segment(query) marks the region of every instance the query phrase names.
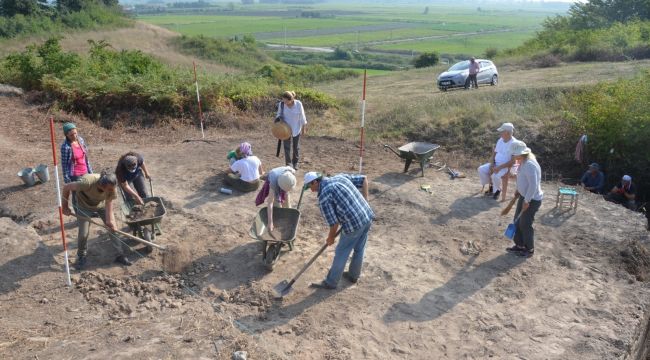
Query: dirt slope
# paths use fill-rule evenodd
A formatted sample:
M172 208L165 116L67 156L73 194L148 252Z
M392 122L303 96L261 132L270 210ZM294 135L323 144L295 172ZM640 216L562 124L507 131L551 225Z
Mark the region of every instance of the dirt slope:
M356 286L343 280L336 291L313 291L306 283L324 278L334 252L330 248L296 284L294 293L282 301L273 299L270 288L282 279L289 279L322 244L326 229L312 193L305 193L295 250L284 254L271 274L262 267L260 245L247 235L255 213L254 194L220 194L226 152L242 140L249 140L267 170L282 163L274 156L275 142L262 131L240 136L207 129L207 137L217 142L182 142L200 136L196 128L121 129L110 132L81 119L75 119L90 148L90 158L95 168L114 166L119 155L133 148L144 155L153 175L155 194L165 198L167 210L158 243L188 245L194 262L182 275L162 274L160 251L142 258L132 253L136 263L127 269L113 264L114 254L105 231L92 227L88 271L73 273L73 287L64 286L63 254L57 222L54 181L26 189L15 173L23 167L52 163L45 113L14 98L0 98L0 208L4 217L0 219L0 358L130 358L231 358L233 351L244 350L251 359L400 359L463 358L590 359L635 358L637 340L645 329L649 312L648 286L624 270L621 254L631 240L649 243L643 218L591 195L583 196L576 215L554 211L555 183L544 183L546 197L536 220L537 254L527 261L504 252L509 244L501 234L512 218L498 216L502 204L479 195L475 170L465 168L468 178L454 180L430 167L422 178L416 171L402 175L402 162L378 144L368 145L365 168L371 181L370 202L378 217L371 231L362 278ZM354 144L330 138L305 137L304 162L299 175L312 168L336 173L356 171L358 149ZM76 228L71 218L65 219L71 258L75 255ZM481 251L465 251L470 239ZM432 194L419 190L421 185L431 185ZM310 116L312 122L323 121L316 113ZM446 160L443 153L435 160Z

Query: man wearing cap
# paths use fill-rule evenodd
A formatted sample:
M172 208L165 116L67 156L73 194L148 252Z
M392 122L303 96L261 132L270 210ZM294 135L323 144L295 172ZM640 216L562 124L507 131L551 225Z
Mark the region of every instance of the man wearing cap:
M491 184L485 195L491 195L496 201L501 193L502 177L508 173L510 168L514 163L511 151L511 144L518 139L513 137L514 127L512 123L504 123L496 130L500 133L500 137L495 146L491 161L480 166L478 170L479 177L483 188L488 184Z
M113 213L113 202L116 198L116 190L117 180L115 175L111 173L102 172L102 174L87 174L81 177L78 181L69 183L63 187L62 210L64 215L73 215L69 205L69 199L71 192L74 192L72 198L72 205L77 216L78 232L77 260L74 266L77 270L81 270L86 266L87 248L87 242L89 234L90 226L89 218L99 215L104 222L107 228L113 231L117 229ZM121 240L114 235L111 235L112 243L118 254L115 261L119 263L127 266L132 264L125 255Z
M68 183L79 180L83 175L92 173L92 169L88 159L88 149L84 140L79 134L75 124L67 121L63 126L63 131L65 136L65 140L62 144L60 148L62 171L64 179L64 183Z
M267 178L256 199L256 205L259 205L263 203L265 198L267 199L267 213L268 223L267 225L270 231L274 231L273 216L273 209L274 205L278 204L285 208L289 208L291 205L290 191L294 189L296 184L295 171L291 166L284 166L275 168L269 171Z
M310 285L315 288L336 289L341 276L346 277L351 283L356 283L360 276L368 233L375 215L368 203L368 182L366 176L341 174L331 177L325 177L316 172L307 172L304 177L304 188L318 193L318 201L321 213L329 226L329 231L326 241L327 245L333 245L340 225L342 229L342 234L335 251L333 262L325 280ZM353 251L352 259L347 272L343 272L348 258Z
M598 194L602 193L604 187L605 179L604 174L600 170L599 164L595 163L589 164L589 169L585 172L581 179L580 183L585 189L594 193Z
M132 200L137 204L142 205L144 204L142 199L148 196L144 179L152 179L149 173L143 157L141 154L133 152L129 152L120 157L115 172L117 180L127 199L128 200ZM132 184L135 190L129 185Z
M628 208L628 209L635 210L636 206L635 200L636 198L636 187L632 182L632 178L628 175L624 175L618 185L613 188L605 197L606 200L621 204Z

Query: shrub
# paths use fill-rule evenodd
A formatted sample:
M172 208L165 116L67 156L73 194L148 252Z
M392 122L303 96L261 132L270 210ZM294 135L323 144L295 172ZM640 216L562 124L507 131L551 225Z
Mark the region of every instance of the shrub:
M433 66L438 64L439 60L439 55L435 52L426 52L421 54L414 60L414 64L415 68L420 68Z
M489 47L491 48L486 48L485 53L485 57L488 59L492 59L496 57L498 53L498 49L493 47Z
M531 61L531 65L534 67L543 68L554 67L559 65L561 61L557 55L551 54L537 54L532 56Z

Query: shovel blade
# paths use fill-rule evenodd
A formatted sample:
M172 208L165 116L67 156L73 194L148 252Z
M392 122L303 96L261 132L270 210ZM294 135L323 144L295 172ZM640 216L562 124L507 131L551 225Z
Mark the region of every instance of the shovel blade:
M290 284L287 280L283 280L283 281L277 284L273 289L275 293L276 297L281 298L289 294L293 291L292 284Z
M510 223L512 224L509 224L504 233L504 236L510 239L513 239L516 231L516 227L514 223Z

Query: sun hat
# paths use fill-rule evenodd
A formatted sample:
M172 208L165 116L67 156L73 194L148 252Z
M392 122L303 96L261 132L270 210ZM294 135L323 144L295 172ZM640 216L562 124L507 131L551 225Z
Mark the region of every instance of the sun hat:
M247 142L244 142L240 144L239 148L242 155L247 156L251 156L252 154L252 148L251 144Z
M589 168L593 168L594 169L599 170L600 168L599 164L594 162L594 163L591 164L590 163Z
M510 148L513 156L517 156L522 155L529 154L532 152L530 148L528 148L526 144L522 141L514 141Z
M293 173L290 171L286 171L278 177L278 184L280 188L286 192L291 191L295 186L297 182L295 177Z
M68 132L76 128L76 126L75 124L70 122L67 122L63 124L63 129L64 135L67 135Z
M507 131L512 134L514 131L514 126L512 123L506 122L507 123L503 123L497 130L499 132Z
M279 122L274 122L271 129L272 134L278 139L281 140L288 140L291 136L292 135L291 130L289 126L286 122L282 121L277 121Z
M303 189L307 189L312 181L316 180L322 177L322 175L321 174L317 172L311 171L312 172L307 172L304 176L304 182Z
M622 178L623 181L627 181L628 182L632 180L631 176L627 175L624 175Z

